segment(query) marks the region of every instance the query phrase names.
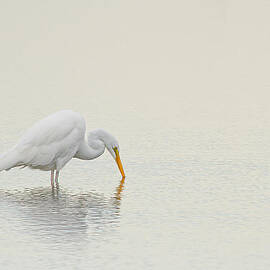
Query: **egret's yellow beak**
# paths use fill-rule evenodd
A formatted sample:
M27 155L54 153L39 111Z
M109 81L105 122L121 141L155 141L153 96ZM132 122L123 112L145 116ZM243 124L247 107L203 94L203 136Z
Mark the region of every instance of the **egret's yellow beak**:
M122 164L119 153L117 148L116 147L113 149L116 155L116 162L123 178L125 178L125 175Z

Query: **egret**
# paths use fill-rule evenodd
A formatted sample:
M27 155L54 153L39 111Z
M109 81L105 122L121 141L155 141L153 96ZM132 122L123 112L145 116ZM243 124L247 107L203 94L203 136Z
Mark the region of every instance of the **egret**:
M59 172L72 158L76 158L84 160L91 160L96 158L103 154L106 148L112 156L116 162L123 178L125 178L125 175L119 153L119 145L116 139L109 133L102 129L97 129L88 133L86 139L86 126L84 118L78 113L71 110L63 110L50 115L34 124L21 138L17 144L9 150L0 156L0 171L4 170L8 170L15 167L28 167L33 169L37 169L45 171L51 171L51 186L54 187L54 181L58 188L58 184Z

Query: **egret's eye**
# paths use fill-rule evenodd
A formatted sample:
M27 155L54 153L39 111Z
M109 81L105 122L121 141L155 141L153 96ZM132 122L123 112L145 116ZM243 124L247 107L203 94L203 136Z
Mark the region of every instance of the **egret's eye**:
M117 147L113 147L114 152L116 153L117 149Z

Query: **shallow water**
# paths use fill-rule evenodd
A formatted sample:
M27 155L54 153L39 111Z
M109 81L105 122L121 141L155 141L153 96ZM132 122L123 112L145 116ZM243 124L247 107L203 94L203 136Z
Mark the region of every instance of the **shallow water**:
M25 129L41 118L61 109L72 109L79 112L85 117L88 130L100 127L110 131L120 142L120 154L127 177L122 181L115 163L107 152L96 160L91 161L71 160L60 173L60 190L50 189L50 173L26 169L16 169L0 173L0 269L66 269L186 269L257 270L270 268L270 183L269 179L270 143L269 74L269 8L265 1L248 2L200 1L191 2L167 1L80 1L75 4L71 1L29 1L7 1L0 4L1 35L0 66L0 154L15 144Z
M150 132L135 142L140 144L138 149L134 141L138 136L124 138L121 152L127 178L121 181L117 168L108 154L95 161L89 162L74 160L61 172L60 189L52 191L50 187L49 173L25 169L21 170L17 169L2 173L0 195L1 245L0 260L5 269L18 269L22 266L27 269L116 269L162 269L169 266L173 269L180 267L188 269L201 269L202 264L206 269L265 269L269 262L268 256L270 232L269 228L270 220L270 186L268 177L270 153L265 147L270 134L268 130L247 130L240 136L234 135L237 130L241 134L241 129L184 129L182 133L171 130L170 144L167 137L153 127Z

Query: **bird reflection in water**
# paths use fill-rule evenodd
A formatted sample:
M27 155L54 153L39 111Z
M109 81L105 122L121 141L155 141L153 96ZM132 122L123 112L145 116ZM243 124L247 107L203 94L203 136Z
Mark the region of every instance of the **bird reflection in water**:
M119 186L116 188L115 197L113 197L119 201L121 200L121 196L123 188L124 188L125 178L124 176L122 179L122 181L121 179Z
M22 191L9 192L0 190L0 204L8 204L8 208L16 209L16 215L11 217L20 221L24 230L39 237L50 239L51 237L55 241L69 241L73 242L86 240L89 237L99 237L113 230L118 226L120 215L120 205L122 193L124 186L124 177L120 182L113 197L105 197L103 194L92 192L73 194L63 189L40 188L26 189Z

